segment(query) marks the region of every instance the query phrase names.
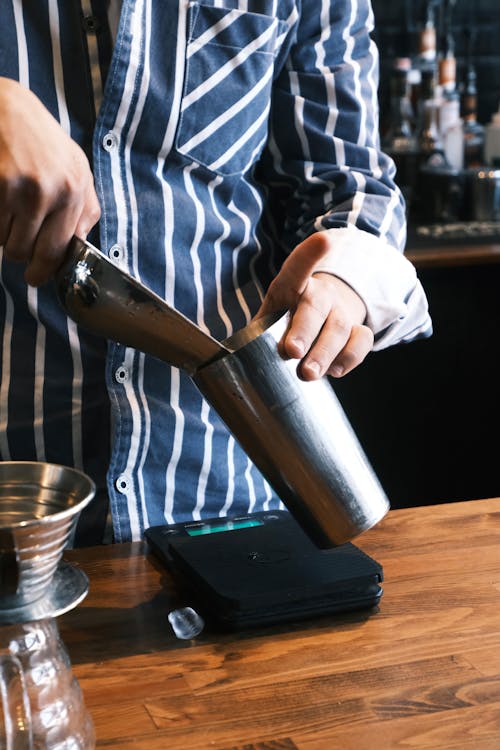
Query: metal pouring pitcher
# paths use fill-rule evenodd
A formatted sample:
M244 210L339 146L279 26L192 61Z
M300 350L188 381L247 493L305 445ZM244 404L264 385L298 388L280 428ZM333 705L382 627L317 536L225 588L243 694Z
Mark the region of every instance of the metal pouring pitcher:
M70 538L80 512L94 496L95 486L90 478L76 469L42 462L4 462L0 464L0 750L94 750L95 740L92 721L85 708L78 683L73 675L68 654L60 638L55 618L76 606L88 593L88 578L82 570L60 560Z
M276 345L287 325L288 314L273 314L253 322L222 343L216 341L105 257L101 252L87 242L74 238L56 278L59 299L64 308L75 321L95 333L155 356L186 371L287 507L318 547L327 548L344 543L376 524L388 511L389 503L327 378L312 382L301 381L296 374L297 362L280 358Z

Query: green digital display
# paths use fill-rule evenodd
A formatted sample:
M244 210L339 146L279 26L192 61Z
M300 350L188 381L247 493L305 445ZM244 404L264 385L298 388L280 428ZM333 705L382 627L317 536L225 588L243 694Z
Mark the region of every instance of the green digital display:
M194 526L186 526L185 529L189 536L196 536L223 532L252 527L261 526L263 525L263 521L256 519L249 519L234 520L223 522L219 524L202 524Z

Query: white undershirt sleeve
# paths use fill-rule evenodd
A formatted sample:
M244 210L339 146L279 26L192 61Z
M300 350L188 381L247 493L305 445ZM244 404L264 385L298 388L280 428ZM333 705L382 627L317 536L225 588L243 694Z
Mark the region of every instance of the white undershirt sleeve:
M328 272L343 280L356 291L363 301L367 310L366 325L370 327L375 337L374 350L379 350L400 342L406 342L433 333L426 296L412 263L399 251L378 237L353 226L324 230L332 236L332 251L315 267L315 272Z

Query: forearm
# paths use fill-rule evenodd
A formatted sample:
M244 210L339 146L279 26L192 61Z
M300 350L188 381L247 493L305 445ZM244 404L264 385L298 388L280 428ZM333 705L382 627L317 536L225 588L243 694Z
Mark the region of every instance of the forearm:
M406 237L405 209L401 193L394 181L394 164L379 148L377 89L378 77L378 54L370 38L371 12L369 3L363 0L351 7L357 10L349 16L349 4L331 4L328 29L321 14L321 3L306 0L296 32L296 40L275 87L269 148L264 165L271 196L277 195L277 214L284 217L277 232L286 252L291 252L298 242L317 231L328 230L330 250L322 260L321 269L339 277L358 293L367 308L366 323L375 335L375 349L431 333L431 327L425 296L412 265L402 254ZM294 124L284 128L283 122Z

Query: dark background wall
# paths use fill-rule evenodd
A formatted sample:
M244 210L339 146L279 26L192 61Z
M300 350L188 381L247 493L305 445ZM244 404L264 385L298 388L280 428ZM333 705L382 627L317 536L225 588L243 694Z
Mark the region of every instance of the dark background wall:
M418 274L428 296L434 329L432 338L371 353L361 365L342 379L333 381L333 386L393 506L399 507L500 496L500 263L486 265L421 269Z
M333 386L394 507L500 496L500 262L485 265L420 269L419 276L428 296L435 333L430 339L370 354L361 366L344 378L333 382ZM457 49L459 80L465 67L467 28L473 32L473 53L478 75L480 121L486 124L500 99L500 0L457 0L453 16L453 27ZM416 35L423 22L423 3L409 0L373 0L381 59L381 103L393 56L416 52Z
M484 124L489 121L492 112L497 110L500 98L500 0L456 0L452 10L452 31L456 49L458 81L462 81L465 73L467 52L470 47L476 69L479 95L478 120ZM381 58L381 80L380 93L381 107L385 109L387 93L388 70L395 56L414 56L417 52L418 33L424 23L426 2L422 0L372 0L376 23L375 38L378 44ZM439 25L439 1L438 3L436 21Z

